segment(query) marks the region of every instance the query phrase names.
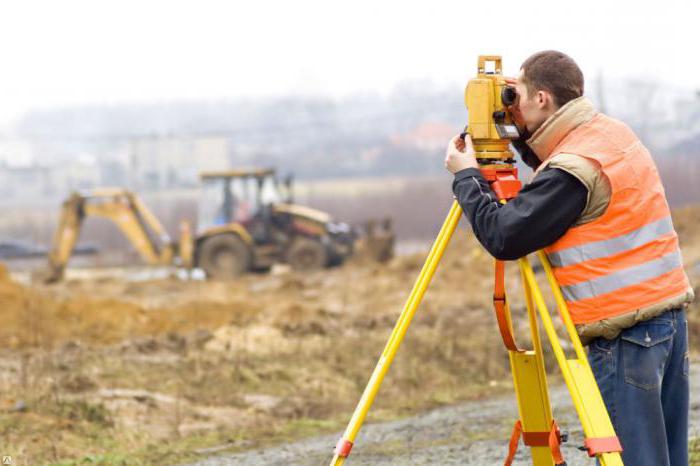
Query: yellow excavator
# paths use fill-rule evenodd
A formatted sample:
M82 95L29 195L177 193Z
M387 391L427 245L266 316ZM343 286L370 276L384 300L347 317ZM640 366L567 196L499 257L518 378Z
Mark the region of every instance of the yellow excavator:
M83 220L88 217L103 217L115 223L148 265L177 265L190 269L196 267L201 268L209 279L230 279L249 271L269 269L276 262L286 263L296 270L309 270L339 265L352 255L356 234L348 224L334 221L327 213L293 203L290 178L283 183L276 177L274 169L256 169L200 173L201 186L196 235L187 222L181 222L181 234L178 242L173 242L158 219L135 193L122 189L100 189L87 193L73 193L63 204L58 227L54 235L50 253L48 270L41 279L46 282L54 282L61 279L79 236ZM394 234L386 229L380 234L372 233L376 240L369 239L371 254L379 260L390 258L393 252ZM284 199L281 191L286 191Z

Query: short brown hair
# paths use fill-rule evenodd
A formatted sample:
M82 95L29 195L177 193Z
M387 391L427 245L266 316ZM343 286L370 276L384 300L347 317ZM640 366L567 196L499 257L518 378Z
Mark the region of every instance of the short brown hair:
M549 50L536 53L524 61L521 67L523 72L522 76L529 95L541 90L547 91L551 93L557 106L561 107L570 101L583 95L584 87L584 77L579 67L571 57L559 51Z

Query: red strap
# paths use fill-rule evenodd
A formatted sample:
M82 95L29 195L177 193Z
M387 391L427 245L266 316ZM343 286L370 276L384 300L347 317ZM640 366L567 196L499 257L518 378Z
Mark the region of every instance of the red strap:
M617 436L612 437L590 438L585 439L584 446L588 453L589 457L593 457L600 453L622 452L623 449Z
M336 445L334 453L340 457L348 457L352 448L353 443L341 437Z
M503 261L495 260L494 293L493 302L497 321L499 329L504 345L508 350L518 352L523 352L523 350L518 348L507 319L506 310L506 302L504 276L505 270L505 264Z

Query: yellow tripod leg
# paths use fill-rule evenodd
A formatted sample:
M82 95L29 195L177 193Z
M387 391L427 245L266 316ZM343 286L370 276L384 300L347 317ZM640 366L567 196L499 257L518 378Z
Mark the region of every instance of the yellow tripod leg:
M531 293L524 280L523 281L533 346L532 350L509 349L509 356L519 414L519 421L524 443L530 447L532 461L535 466L554 466L558 458L554 454L549 443L553 425L553 420L549 398L542 346L536 319L536 312L532 303ZM517 435L511 441L506 464L513 459L517 446ZM507 298L505 302L505 315L511 334L513 334L510 310ZM523 273L521 269L521 278Z
M537 466L551 466L555 464L552 452L548 445L542 445L547 439L552 426L553 420L548 392L542 347L534 308L530 291L523 279L524 289L533 346L533 350L519 352L515 351L509 351L509 355L520 420L524 436L525 443L530 445L533 464ZM532 445L530 441L533 432L538 432L539 445ZM510 321L510 309L506 307L507 315ZM521 278L523 273L521 269Z
M533 465L540 466L551 466L555 464L550 447L546 444L552 424L552 417L544 371L540 366L542 355L534 351L529 351L518 353L510 351L509 354L520 419L524 436L524 441L528 442L529 436L536 431L539 441L537 445L530 444Z
M348 425L336 448L334 456L330 464L334 466L342 465L349 454L356 437L375 398L381 384L401 344L416 311L430 283L438 265L459 221L462 211L457 201L454 201L446 219L431 249L427 259L421 271L405 304L401 314L383 351Z
M616 435L582 345L570 316L564 299L548 260L542 251L538 255L544 267L548 281L552 289L560 315L564 323L576 355L575 359L567 359L562 348L551 317L545 303L529 261L525 257L519 260L523 277L525 281L526 292L538 309L543 325L564 378L583 428L587 443L616 438ZM623 466L620 452L596 453L596 456L602 466Z

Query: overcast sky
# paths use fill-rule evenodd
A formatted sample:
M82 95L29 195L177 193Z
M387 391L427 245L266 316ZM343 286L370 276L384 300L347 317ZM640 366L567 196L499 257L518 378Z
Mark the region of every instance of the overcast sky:
M477 54L503 54L507 73L516 73L520 63L534 51L553 48L566 52L577 60L590 80L602 69L610 78L650 76L688 88L700 88L699 2L671 0L662 2L630 1L438 1L424 2L300 0L290 1L65 0L6 0L0 3L0 123L5 123L32 108L70 104L123 102L308 93L340 96L359 91L389 92L397 83L428 78L437 84L461 86L474 72Z

